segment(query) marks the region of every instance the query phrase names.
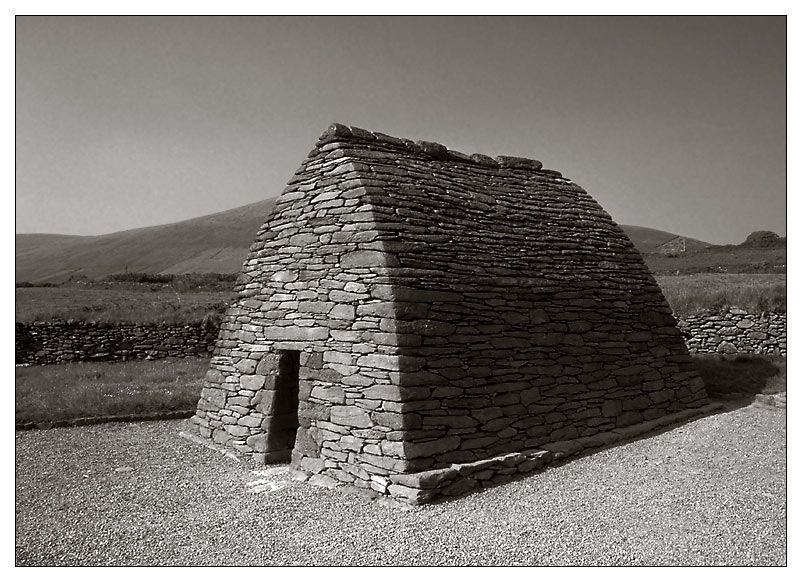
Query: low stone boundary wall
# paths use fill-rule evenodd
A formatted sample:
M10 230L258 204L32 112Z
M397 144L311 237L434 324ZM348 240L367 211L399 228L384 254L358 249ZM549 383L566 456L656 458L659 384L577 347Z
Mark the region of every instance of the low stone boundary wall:
M211 355L219 331L216 327L199 324L179 326L164 324L108 324L81 322L36 322L32 323L16 323L16 364L53 364L74 361L114 361ZM678 321L678 326L684 335L690 353L745 353L786 355L787 315L773 313L751 314L735 308L725 313L682 317Z
M190 410L181 410L136 414L101 416L89 417L80 417L68 419L32 421L15 423L15 430L20 431L27 430L56 428L102 424L113 422L134 422L181 419L190 417L194 414L195 410L194 408Z
M738 309L731 309L726 313L689 316L679 319L678 326L685 336L686 345L691 353L714 353L729 354L742 353L787 355L786 343L787 339L787 314L765 313L757 315Z
M85 322L35 322L29 324L16 322L15 337L15 359L17 364L55 364L73 361L118 361L138 359L153 359L171 357L210 356L219 330L198 324L178 326L163 324L108 324Z

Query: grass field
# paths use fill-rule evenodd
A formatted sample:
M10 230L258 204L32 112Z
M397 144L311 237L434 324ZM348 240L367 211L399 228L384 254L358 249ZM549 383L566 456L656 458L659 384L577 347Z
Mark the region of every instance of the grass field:
M76 363L48 366L16 367L15 372L15 423L33 422L41 423L78 418L135 414L145 414L194 409L200 395L202 380L209 366L209 358L188 358L184 359L145 360L116 363L99 362Z
M208 366L208 358L146 361L116 363L76 363L53 366L16 368L15 416L17 423L32 422L42 423L82 417L141 414L193 409L199 397L202 380ZM229 290L179 289L170 285L123 283L71 284L54 287L20 287L16 289L15 321L39 321L73 319L86 321L183 324L201 322L208 314L221 314L234 295ZM785 312L787 300L785 273L709 273L658 275L656 279L677 316L736 307L752 312L773 311ZM739 356L733 360L714 356L694 356L712 397L735 393L757 394L762 391L785 391L785 359Z
M15 291L15 321L22 322L75 319L80 321L184 324L201 322L207 315L216 314L221 315L234 296L233 291L204 289L198 290L178 289L170 285L106 283L93 285L69 284L52 287L18 287ZM749 312L786 312L786 275L782 273L697 273L684 275L657 275L656 279L676 315L689 315L706 311L717 311L731 307L739 307Z
M15 420L17 424L33 422L45 425L49 422L79 418L136 414L145 414L194 409L199 398L203 379L209 365L207 357L114 363L73 363L60 365L20 367L16 368L15 396ZM710 397L727 399L749 397L760 393L773 394L786 391L786 359L773 356L742 355L732 358L715 355L695 355L694 357Z
M76 284L53 287L21 287L15 289L15 320L19 322L46 321L57 319L102 322L154 323L184 324L201 322L207 314L222 313L233 294L229 291L177 291L169 286L140 284L108 284L104 286L88 286Z
M658 253L651 253L643 255L647 265L652 272L658 275L684 275L698 273L762 274L787 272L787 247L771 248L750 248L725 246L699 251L688 252L674 257Z
M700 273L696 274L673 276L656 276L656 280L667 299L675 315L683 316L710 311L716 312L731 307L737 307L752 313L759 313L769 311L782 313L786 312L787 297L787 276L783 274L733 274Z

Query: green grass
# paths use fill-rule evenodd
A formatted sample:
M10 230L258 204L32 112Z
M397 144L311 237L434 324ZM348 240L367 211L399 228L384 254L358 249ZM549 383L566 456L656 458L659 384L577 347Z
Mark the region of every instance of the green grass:
M107 283L74 284L51 287L18 287L15 291L15 318L18 322L70 320L118 323L163 323L176 324L201 323L205 318L221 316L233 297L233 291L204 289L194 290L172 285L123 283ZM738 307L753 313L767 311L786 312L786 277L785 273L769 274L698 273L686 275L657 275L656 279L676 315L689 315Z
M209 358L187 358L183 359L145 360L113 363L102 362L22 367L15 368L15 420L17 424L26 422L47 423L53 421L89 417L160 413L164 412L195 409L201 392L203 378L209 366Z
M15 372L15 424L31 422L46 426L52 422L80 418L130 415L143 415L183 410L194 410L200 395L203 378L209 366L209 358L189 358L119 362L73 363L51 366L16 367ZM774 394L787 391L787 359L775 356L739 355L735 357L695 354L693 358L705 383L708 394L715 399L728 399L750 397L759 394Z
M15 321L20 322L70 320L116 323L158 323L179 324L200 323L204 318L222 314L232 295L232 291L190 291L180 292L168 286L159 285L111 284L100 286L19 287L15 289Z
M704 382L709 396L714 399L730 399L740 397L750 397L759 394L775 394L787 391L787 359L777 356L769 356L741 354L734 357L711 354L693 354L693 358Z
M773 273L787 273L787 247L771 248L748 248L733 246L726 246L709 249L687 252L674 257L656 253L648 253L643 256L646 263L652 273L663 275L684 275L698 273L760 274Z
M730 274L700 273L691 275L665 276L657 276L656 280L675 314L681 316L709 312L718 312L731 307L740 308L751 313L759 313L767 311L786 313L787 295L785 274Z

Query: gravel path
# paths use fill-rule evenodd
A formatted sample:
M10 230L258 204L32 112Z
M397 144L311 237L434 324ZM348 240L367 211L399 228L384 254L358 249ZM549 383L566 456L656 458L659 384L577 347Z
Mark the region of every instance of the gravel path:
M786 565L786 410L760 401L748 407L704 418L667 432L600 452L499 487L443 503L405 510L385 506L339 490L328 490L286 479L286 467L273 467L257 472L179 436L186 421L160 421L16 432L16 565Z

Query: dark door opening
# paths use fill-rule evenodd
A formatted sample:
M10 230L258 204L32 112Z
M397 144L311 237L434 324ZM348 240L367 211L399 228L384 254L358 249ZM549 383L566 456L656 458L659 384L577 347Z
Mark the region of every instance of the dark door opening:
M283 350L278 352L278 367L275 380L275 393L273 405L273 412L270 425L271 460L275 462L289 462L295 443L296 433L299 425L298 416L300 351Z

